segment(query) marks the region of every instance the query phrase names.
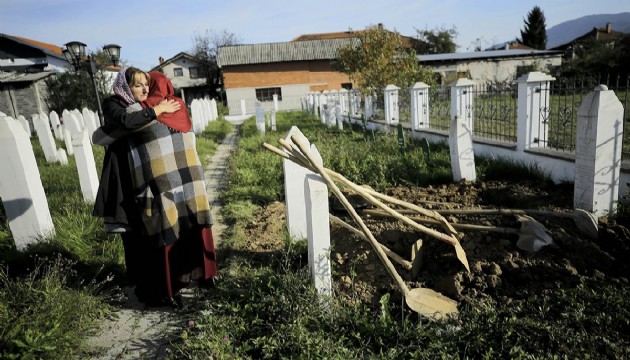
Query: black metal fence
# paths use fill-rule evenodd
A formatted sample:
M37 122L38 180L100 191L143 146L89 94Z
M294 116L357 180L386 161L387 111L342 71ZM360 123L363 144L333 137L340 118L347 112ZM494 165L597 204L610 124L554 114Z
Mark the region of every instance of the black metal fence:
M546 114L541 125L548 128L548 139L542 146L559 151L571 152L575 151L577 119L579 109L585 97L598 85L606 85L609 90L613 90L624 108L623 121L623 140L622 159L630 159L630 136L629 131L630 113L628 109L630 98L628 93L630 89L630 75L611 75L574 78L559 78L550 83L549 104L548 109L540 108L541 114Z

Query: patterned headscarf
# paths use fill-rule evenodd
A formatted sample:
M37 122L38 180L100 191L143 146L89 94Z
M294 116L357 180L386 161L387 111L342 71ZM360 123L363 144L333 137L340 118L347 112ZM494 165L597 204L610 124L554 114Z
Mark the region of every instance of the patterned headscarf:
M118 73L114 82L113 88L113 92L120 97L129 105L136 103L136 101L132 93L129 85L126 80L125 73L128 68L125 67Z

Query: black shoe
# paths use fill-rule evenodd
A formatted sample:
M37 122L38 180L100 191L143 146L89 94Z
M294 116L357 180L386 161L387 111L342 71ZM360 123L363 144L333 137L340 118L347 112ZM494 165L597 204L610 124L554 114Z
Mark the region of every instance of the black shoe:
M200 288L207 289L211 289L216 288L219 281L219 276L215 276L208 279L202 279L198 281L198 287Z

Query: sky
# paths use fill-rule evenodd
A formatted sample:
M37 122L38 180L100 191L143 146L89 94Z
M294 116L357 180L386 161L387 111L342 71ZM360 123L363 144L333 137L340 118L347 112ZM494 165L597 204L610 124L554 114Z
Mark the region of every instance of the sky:
M401 35L416 36L417 30L456 29L458 52L472 51L477 43L483 48L519 37L528 13L535 6L539 6L545 15L547 27L588 15L630 12L630 0L379 0L322 0L316 1L286 0L263 1L253 0L112 0L95 2L83 0L0 0L0 33L24 37L60 46L71 41L82 41L90 51L96 51L108 43L121 45L121 57L128 64L148 71L159 63L159 57L170 58L182 51L189 52L194 48L194 38L211 32L218 33L226 32L235 34L241 44L251 44L289 41L302 34L363 30L369 26L382 23L386 29L398 31Z

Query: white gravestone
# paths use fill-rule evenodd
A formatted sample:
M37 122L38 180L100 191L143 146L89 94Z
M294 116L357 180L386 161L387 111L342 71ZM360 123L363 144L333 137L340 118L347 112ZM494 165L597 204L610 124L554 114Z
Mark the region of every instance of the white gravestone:
M330 230L329 213L328 188L324 180L317 174L312 173L305 176L304 183L304 192L307 229L308 251L309 267L314 285L320 295L330 296L332 292L330 253ZM310 151L317 163L323 166L323 161L315 145L310 145Z
M72 134L76 132L82 131L81 126L78 122L76 124L71 121L71 112L66 109L62 110L62 115L61 119L63 123L62 122L62 127L64 142L66 149L68 155L74 155L74 150L72 144ZM76 130L71 127L77 127L81 130Z
M100 127L100 122L97 126L97 122L94 115L92 111L85 107L82 110L82 115L85 126L86 131L88 131L88 135L91 140L92 135L97 128Z
M262 105L260 101L256 101L256 125L258 130L260 134L265 135L265 118L264 111Z
M42 185L40 175L29 137L20 124L15 120L9 117L0 117L0 153L3 154L2 169L0 173L0 197L7 215L11 232L18 250L24 250L27 246L36 242L39 238L46 237L54 233L54 225L49 211L47 199Z
M193 131L195 134L199 134L202 132L203 126L202 118L203 114L201 109L201 105L199 100L198 99L194 99L191 104L191 113L193 125Z
M17 120L24 129L25 131L29 136L29 138L32 134L32 132L30 124L26 118L24 116L20 115L19 115ZM38 115L34 115L32 116L36 116Z
M46 162L53 163L57 161L56 157L57 151L56 144L51 131L50 127L49 122L38 115L33 115L33 122L37 136L45 156Z
M306 176L315 173L287 159L283 159L285 199L287 226L290 237L295 240L302 239L307 236L307 223L306 219L304 183ZM297 126L292 126L285 139L289 144L294 144L290 137L294 135L300 137L310 148L310 143Z
M218 112L217 103L215 99L212 99L211 102L211 108L213 116L213 120L217 120L218 118Z
M240 102L241 111L241 115L246 115L246 103L245 99L241 99Z
M57 140L64 140L64 134L58 114L54 111L51 111L50 116L50 121L54 135ZM47 116L43 113L41 113L40 116L44 117Z
M457 116L451 123L449 138L451 164L453 175L453 180L457 182L465 179L471 181L476 181L476 175L472 137L472 132L467 123L461 116Z
M613 91L607 89L606 85L599 85L584 99L578 112L575 171L574 192L574 207L592 212L598 217L614 213L618 199L621 161L621 153L623 141L623 107Z
M66 125L71 134L72 140L72 146L74 153L79 179L80 185L84 200L87 202L94 202L95 200L99 184L99 180L97 172L90 139L87 131L82 127L74 113L70 113L68 118L64 117Z

